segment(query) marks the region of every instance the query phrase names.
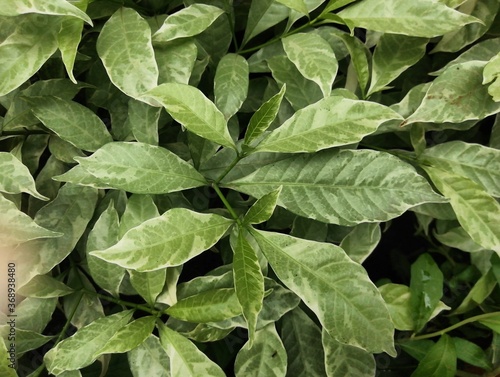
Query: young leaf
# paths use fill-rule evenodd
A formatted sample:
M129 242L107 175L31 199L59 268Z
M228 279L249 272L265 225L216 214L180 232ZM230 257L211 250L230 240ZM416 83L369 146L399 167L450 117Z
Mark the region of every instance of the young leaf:
M232 117L240 108L247 96L249 84L249 70L247 60L239 55L235 54L227 54L220 60L215 74L214 83L215 106L224 114L226 120Z
M495 199L490 196L476 183L463 177L437 168L422 166L438 189L444 196L448 198L457 216L458 221L476 243L487 249L493 250L500 254L500 229L498 225L500 222L500 205Z
M23 192L27 193L41 200L48 200L50 199L42 195L36 190L35 183L27 167L12 154L5 152L0 152L0 170L2 173L0 176L0 192L12 194L17 194Z
M336 76L338 67L338 63L334 53L327 41L317 34L309 33L299 33L288 36L282 40L284 50L289 59L304 77L315 82L320 87L324 97L328 97L331 92L332 86Z
M32 110L34 114L45 126L53 131L61 138L67 141L76 147L85 150L93 152L109 142L112 142L112 138L101 119L91 110L75 102L66 100L53 96L38 96L36 97L26 97L25 100L32 106Z
M0 212L2 215L0 218L0 244L4 246L13 246L33 239L59 237L63 235L62 233L52 231L44 228L35 223L28 215L18 209L15 204L0 194Z
M377 223L363 223L358 225L345 237L343 239L339 246L344 250L351 259L360 264L374 251L380 241L381 237L380 225Z
M368 94L369 95L382 90L403 72L416 63L423 57L426 51L426 47L429 40L425 38L410 37L393 34L384 34L380 39L373 55L372 74L372 78Z
M325 355L321 341L321 331L311 318L310 318L298 307L283 316L282 320L281 335L282 341L287 353L288 364L287 367L287 376L294 377L326 376L325 365Z
M454 340L444 333L436 344L430 348L426 355L420 362L416 370L412 373L411 377L426 377L430 376L453 377L456 375L456 368L457 358Z
M443 274L433 259L429 254L422 254L412 265L411 270L410 293L410 301L411 311L416 332L420 331L425 325L438 305L443 293Z
M21 1L10 2L10 1L3 4L0 10L0 16L14 16L31 13L66 16L76 17L92 25L92 21L87 14L66 0L19 0Z
M79 330L72 336L64 340L45 354L44 361L48 371L53 374L57 375L63 372L80 369L93 363L99 355L99 350L103 348L108 341L115 335L115 333L125 326L132 316L133 310L127 310L106 317L100 318Z
M244 143L248 146L264 132L266 131L275 119L277 115L286 90L286 84L283 85L278 93L262 104L252 116L249 122L244 139Z
M420 105L417 109L410 117L406 119L405 124L420 122L428 122L441 123L446 122L459 123L468 120L482 119L500 111L500 103L494 101L491 97L486 86L482 84L483 78L482 74L485 66L485 62L472 61L467 63L456 64L448 68L437 78L433 81Z
M331 377L342 377L346 376L369 377L376 375L376 365L374 356L366 351L360 348L338 342L323 329L322 334L322 343L324 348L325 356L326 376Z
M92 156L84 158L79 157L75 158L83 169L94 177L94 181L99 186L125 190L133 193L144 194L167 193L205 185L205 179L189 164L167 149L142 143L124 142L113 142L105 145L95 152Z
M129 269L133 269L141 272L158 270L167 267L181 265L214 245L225 233L234 222L216 214L202 214L181 208L176 208L168 211L162 215L147 221L136 227L129 230L117 244L105 250L94 251L89 254L107 261Z
M159 73L155 59L151 39L151 31L147 22L133 9L123 7L116 11L104 25L97 41L96 48L110 79L115 86L129 96L136 99L141 100L141 95L147 91L157 86Z
M153 36L153 41L156 43L162 43L171 41L175 39L194 36L201 33L205 30L220 16L225 12L221 9L211 5L201 4L193 4L174 13L168 16L161 27Z
M266 151L288 153L314 152L324 149L358 142L365 136L375 132L380 124L388 120L403 119L400 115L389 108L382 105L366 101L360 101L334 96L325 98L296 112L293 116L261 142L257 147L256 151Z
M225 377L225 374L219 366L213 362L190 341L185 337L165 326L162 322L158 322L158 327L161 345L166 351L170 359L171 376L199 377L201 375L208 377Z
M182 299L166 310L167 314L175 318L190 322L201 323L216 322L225 320L237 316L241 314L241 307L235 292L234 288L222 288L210 290L191 296Z
M122 353L127 352L135 348L144 342L151 334L154 328L156 318L152 316L145 317L142 317L131 322L117 331L97 353L93 354L96 356L108 353Z
M198 89L194 87L182 84L174 83L165 83L149 91L145 96L161 103L175 120L192 132L202 137L228 147L235 148L235 144L228 131L226 122L224 116L210 100Z
M272 215L276 206L278 198L281 192L282 188L281 186L275 190L263 196L254 203L246 213L244 218L244 222L248 224L258 224L267 221Z
M127 353L128 361L129 366L134 377L157 377L170 376L170 361L168 356L160 343L159 339L154 335L149 335L149 337L141 344Z
M409 35L410 36L432 38L460 28L465 25L475 22L482 22L476 18L466 15L450 8L441 2L429 0L420 0L417 2L409 2L405 0L390 0L384 1L383 5L377 0L364 0L354 4L339 12L338 16L358 27L380 32Z
M230 237L231 247L234 253L233 260L233 268L234 284L236 295L244 317L248 325L250 346L254 343L258 316L263 307L264 293L264 279L256 252L247 240L243 229L239 229L236 236L233 232Z
M345 150L340 151L328 150L310 155L296 155L260 168L253 173L225 185L258 198L283 185L277 204L299 215L321 221L351 226L364 222L376 222L385 221L398 216L410 207L426 202L442 202L443 198L433 192L427 181L410 166L398 159L386 153L364 150Z
M236 377L253 376L268 376L285 377L287 366L287 355L283 344L276 331L274 324L270 324L256 332L256 337L252 346L249 341L241 348L236 357L234 369Z
M394 329L384 301L364 270L360 265L354 262L338 247L332 244L309 241L278 233L253 230L251 232L279 279L301 298L304 302L318 317L324 328L339 342L362 348L370 352L386 352L394 356L393 333Z

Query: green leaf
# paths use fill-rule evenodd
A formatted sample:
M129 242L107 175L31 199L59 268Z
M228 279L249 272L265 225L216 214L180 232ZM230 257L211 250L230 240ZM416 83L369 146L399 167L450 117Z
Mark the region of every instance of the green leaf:
M448 198L457 216L459 223L467 232L474 241L486 249L490 249L500 253L500 230L498 226L500 222L500 204L490 196L476 183L464 177L439 169L431 167L423 166L438 190L442 192L444 196Z
M214 245L225 233L234 222L216 214L202 214L181 208L176 208L168 211L162 215L147 221L136 227L129 230L117 244L105 250L94 251L89 254L107 261L129 269L133 269L141 272L158 270L162 268L181 265ZM165 229L170 230L165 233Z
M84 158L75 158L83 169L94 177L94 182L99 186L125 190L133 193L144 194L167 193L205 185L205 179L189 164L167 149L142 143L124 142L113 142L105 145L95 152L92 156Z
M236 377L253 376L268 376L285 377L287 366L287 355L283 344L276 331L274 324L270 324L256 332L255 340L251 346L249 341L241 348L236 357L234 369Z
M433 192L427 181L415 172L413 168L400 160L386 153L366 150L344 150L340 151L329 150L310 155L297 155L257 169L254 173L225 185L258 198L281 186L283 188L278 200L278 205L282 206L296 214L321 221L351 226L359 223L385 221L398 216L410 207L426 202L443 202L442 198Z
M156 62L157 60L159 71L159 83L161 84L169 82L173 82L183 84L188 84L195 65L198 50L195 43L192 39L183 39L163 45L159 45L154 47Z
M311 318L310 318L298 307L283 316L282 320L281 335L282 340L287 353L288 364L287 369L287 376L292 377L299 377L322 376L326 375L325 366L325 356L321 340L321 331Z
M473 61L454 65L448 68L437 78L433 81L420 105L417 109L410 117L406 119L405 124L420 122L428 122L441 123L446 122L459 123L468 120L482 119L500 111L500 104L494 101L491 97L486 86L483 85L483 70L486 62Z
M175 304L166 310L166 313L175 318L190 322L201 323L216 322L231 318L241 314L241 308L234 288L222 288L220 289L209 290L180 300Z
M327 41L317 34L309 33L299 33L288 36L282 40L284 50L288 58L305 78L313 81L320 86L324 97L328 97L331 92L332 86L336 76L338 67L338 63L334 53Z
M450 8L438 1L426 0L420 0L417 2L409 2L405 0L388 0L384 1L383 5L377 0L365 0L357 2L337 14L348 22L352 23L354 26L380 32L409 35L410 36L432 38L455 30L467 24L481 21L476 18L461 13Z
M5 152L0 152L0 170L2 173L0 176L0 192L11 194L17 194L23 192L28 193L38 199L43 200L48 200L50 199L42 195L36 190L35 183L27 167L12 154Z
M453 377L456 375L456 366L457 358L454 340L444 333L436 344L432 346L425 356L420 362L416 370L412 373L411 377L426 377L430 376Z
M343 249L352 260L358 263L362 264L369 255L374 251L381 239L381 233L379 223L364 223L358 225L345 237L343 239L339 246Z
M389 120L402 119L397 113L385 106L371 102L353 100L334 96L325 98L298 111L282 125L272 133L257 146L256 151L265 151L289 153L314 152L328 148L350 144L360 141L365 136L375 132L380 124Z
M229 134L224 116L210 100L198 89L194 87L182 84L174 83L165 83L149 91L145 96L161 103L175 120L192 132L202 137L228 147L235 148L234 142Z
M54 96L39 96L37 97L26 97L25 100L31 104L34 115L48 128L53 131L61 138L78 148L89 151L94 151L113 140L105 125L97 115L92 111L84 106L72 101L68 101Z
M499 102L500 100L500 78L499 80L500 72L500 52L488 62L484 68L483 75L483 84L492 83L488 87L488 93L492 96L494 101Z
M57 304L58 300L57 298L35 298L27 297L16 307L16 327L23 330L32 331L38 333L42 333L51 319Z
M149 337L141 344L127 353L129 367L134 377L159 377L170 376L170 361L158 338L153 335L149 335Z
M14 366L16 365L15 347L10 348L10 341L9 344L9 348L7 348L5 343L3 339L0 339L0 372L2 376L9 377L18 377ZM11 351L14 356L11 360Z
M376 375L376 364L374 356L366 351L360 348L338 342L323 329L322 334L322 339L325 355L326 376L331 377L342 377L346 376L369 377Z
M254 203L247 212L244 217L244 222L248 224L258 224L267 221L272 215L276 206L278 198L281 192L282 188L281 186L275 190L263 196Z
M423 254L411 265L410 298L410 303L411 311L416 332L420 331L431 317L437 306L443 294L443 274L433 259L429 254Z
M240 229L235 236L233 232L230 237L231 247L234 253L233 260L233 268L234 284L236 295L244 317L248 325L250 346L255 340L255 334L258 316L263 307L264 295L264 276L263 276L256 251L245 237L245 231Z
M209 27L218 17L225 12L221 9L211 5L201 4L193 4L168 16L161 27L153 36L153 41L156 43L162 43L171 41L175 39L194 36L201 33Z
M52 231L44 228L35 223L30 217L18 209L15 204L0 194L0 212L2 215L0 218L0 243L4 246L12 246L31 240L41 238L48 238L59 237L63 235L62 233Z
M213 362L190 341L186 338L178 333L170 329L161 322L158 321L158 328L160 336L160 341L162 346L166 351L170 359L171 376L176 377L198 377L202 375L208 377L225 377L225 374L219 366Z
M99 55L110 79L115 86L129 96L136 99L141 100L141 95L147 91L157 86L159 73L155 59L151 39L151 31L147 22L134 10L130 8L119 8L104 25L99 35L96 46Z
M26 330L16 329L15 340L15 350L18 358L19 358L28 351L35 350L41 347L55 337L53 336L45 336L41 334L31 331ZM10 326L0 326L0 334L3 339L9 346L12 344L9 340L9 334Z
M130 99L128 105L128 116L126 122L126 127L130 129L136 141L158 146L159 139L158 132L158 124L161 112L161 108L153 107L145 103L132 99Z
M469 235L463 228L459 226L451 229L443 233L433 232L434 237L440 242L444 245L464 251L472 253L477 252L484 250L485 249L473 241Z
M455 337L452 338L455 345L456 352L457 358L471 365L473 365L488 371L492 370L492 364L486 353L482 348L468 340L461 338Z
M144 272L140 272L133 270L129 270L130 277L130 281L132 285L136 290L146 301L150 306L154 306L155 303L158 296L162 291L165 284L166 278L166 269L162 269L155 271Z
M289 9L285 6L273 0L256 0L251 2L242 45L246 45L250 39L277 24L287 18L289 14Z
M309 12L306 4L304 0L276 0L277 2L282 4L293 10L300 13L306 16Z
M363 268L348 257L342 249L332 244L309 241L278 233L251 230L255 238L278 278L302 299L307 306L317 315L324 328L339 342L362 348L370 352L386 352L394 356L393 334L394 329L384 301Z
M247 96L249 84L249 70L247 60L239 55L235 54L227 54L220 60L215 74L214 83L214 87L215 103L217 107L224 115L226 120L230 118L237 113Z
M119 329L95 355L100 355L110 353L122 353L127 352L135 348L144 342L151 334L154 328L156 318L152 316L147 316L135 320L123 327Z
M13 2L7 1L2 7L0 10L0 16L14 16L31 13L66 16L76 17L92 25L92 21L87 14L72 4L65 0L21 0Z
M280 91L260 106L252 116L250 120L245 134L244 143L248 146L264 132L266 131L275 119L278 114L286 89L286 84L281 87Z
M18 290L19 294L26 297L45 298L49 298L65 296L69 294L73 293L73 289L72 289L63 283L55 279L48 275L37 275L27 284Z
M491 269L479 279L461 303L453 312L454 315L462 314L467 312L482 304L490 295L493 291L497 284L497 280L495 275Z
M72 336L65 339L45 354L44 360L47 370L51 373L57 375L63 372L80 369L93 363L98 356L99 352L114 335L118 331L125 326L132 316L133 310L127 310L106 317L100 318L79 330Z
M403 36L395 34L384 34L380 39L373 55L372 70L372 78L368 94L369 95L385 89L387 85L397 78L400 74L420 60L424 55L426 51L426 47L429 40L424 38Z
M425 150L419 159L424 163L443 170L468 178L484 187L489 194L496 197L500 197L500 150L483 146L479 144L466 143L461 141L451 141L434 146Z
M160 215L157 207L150 195L133 194L129 198L124 212L120 220L119 229L119 238L122 238L127 231L139 225L148 220Z

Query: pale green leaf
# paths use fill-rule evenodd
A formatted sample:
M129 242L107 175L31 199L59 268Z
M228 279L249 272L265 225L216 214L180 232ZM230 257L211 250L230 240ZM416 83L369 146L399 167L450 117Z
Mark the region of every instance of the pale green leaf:
M277 24L287 18L289 14L289 9L285 6L273 0L253 0L250 6L242 45L246 45L250 39Z
M462 314L467 312L482 304L486 298L490 296L497 284L497 279L491 268L487 273L482 276L474 285L467 295L460 304L453 312L454 315Z
M65 0L18 0L14 1L8 1L2 4L0 11L0 16L14 16L31 13L66 16L76 17L92 25L92 22L88 15L77 7Z
M57 304L58 300L56 297L50 298L38 298L26 297L16 308L16 328L38 333L42 333L51 319Z
M436 263L430 255L426 253L421 255L411 266L410 297L410 307L415 331L418 332L422 329L431 317L438 305L440 300L443 295L443 274Z
M328 150L310 155L297 155L257 169L254 173L226 185L230 187L258 198L283 185L283 188L277 203L296 214L325 222L336 223L342 225L355 225L359 223L385 221L398 216L410 207L427 202L442 202L443 198L433 192L428 182L409 165L386 153L366 150L345 150L339 151Z
M66 100L53 96L41 96L39 97L26 97L25 100L31 104L34 115L48 128L53 131L61 138L78 148L89 151L94 151L113 140L101 119L92 111L86 107L75 102Z
M191 342L188 339L159 322L158 327L161 345L166 351L170 359L171 377L198 377L202 376L209 377L225 377L224 373L220 367L212 361Z
M494 101L500 101L500 78L499 80L500 72L500 52L488 62L484 68L483 75L483 84L492 82L488 87L488 93L492 96Z
M452 338L445 334L443 334L437 343L432 346L420 362L416 370L412 373L411 377L427 377L431 376L448 377L454 377L456 374L457 364L457 359L455 345Z
M88 173L95 177L94 181L99 186L125 190L130 192L142 194L167 193L205 185L205 179L189 164L167 149L142 143L126 142L112 142L102 147L91 156L86 158L76 158L82 168Z
M52 153L53 157L62 162L70 164L74 164L74 157L86 157L82 150L78 148L66 141L62 139L56 135L51 135L49 141L49 151Z
M255 339L255 334L258 316L263 307L264 295L264 276L263 276L256 251L247 240L243 229L240 228L236 236L233 232L230 239L231 245L234 254L233 259L233 266L234 286L237 298L248 326L250 345Z
M247 212L244 217L244 222L250 224L258 224L267 221L272 215L276 206L282 187L280 186L275 190L263 196L257 200Z
M198 50L195 43L192 39L181 39L181 40L162 45L154 46L156 60L158 64L159 72L159 83L161 84L169 82L174 82L182 84L188 84L196 61Z
M97 199L97 190L85 187L74 186L70 184L66 184L60 189L56 198L37 212L34 220L38 225L55 232L64 233L62 237L29 241L23 250L23 256L18 264L19 270L19 286L23 285L36 275L45 274L67 257L74 248L86 228L88 223L92 217Z
M361 263L374 251L381 239L381 233L379 223L365 223L357 225L346 237L345 236L339 246L345 251L350 258L356 262Z
M325 98L296 112L293 116L273 132L257 146L256 151L265 151L289 153L314 152L324 149L358 142L365 136L375 132L380 124L388 120L402 119L399 114L387 107L373 102L353 100L334 96Z
M122 353L127 352L135 348L144 342L151 334L154 328L156 318L152 316L145 317L142 317L131 322L117 331L98 352L95 353L94 356L110 353Z
M484 187L489 194L496 197L500 197L500 150L483 146L479 144L466 143L461 141L451 141L434 146L425 150L419 159L423 162L437 168L468 178Z
M330 95L333 83L337 74L338 64L336 57L328 42L317 34L309 33L299 33L288 36L282 40L283 45L286 55L304 77L315 82L321 88L324 98Z
M52 231L44 228L38 225L27 215L18 209L15 204L0 194L0 212L2 215L0 218L0 244L4 246L13 246L33 239L59 237L63 235L62 233Z
M159 72L155 59L151 39L151 31L147 22L134 10L130 8L119 8L104 25L99 35L96 46L98 54L102 61L110 79L116 87L132 98L139 99L143 93L157 86Z
M5 377L19 377L15 370L16 366L16 357L15 348L10 346L10 342L8 343L10 347L7 347L3 339L0 339L0 374ZM13 356L11 359L11 355Z
M125 210L120 219L119 232L119 238L122 238L126 232L148 220L160 215L157 207L150 195L133 194L128 199Z
M298 70L295 66L286 56L279 55L270 58L267 62L274 78L280 86L286 85L285 99L286 98L296 111L318 101L323 97L320 87L314 82L305 78Z
M235 54L227 54L220 60L216 70L214 81L214 86L215 104L219 110L223 113L226 119L228 119L238 112L247 96L249 84L249 73L248 62L242 56Z
M245 145L249 145L266 131L275 119L278 114L286 89L286 84L284 84L278 93L262 104L252 116L248 124L244 139Z
M136 141L158 146L159 139L158 132L158 124L161 112L161 108L153 107L143 102L138 101L131 98L128 104L128 115L125 126L131 130Z
M170 306L174 305L177 301L177 286L181 272L182 272L182 266L177 266L175 267L171 267L166 269L166 274L165 285L163 290L157 298L155 302L165 304Z
M162 215L147 221L136 227L129 230L117 244L105 250L94 251L89 254L123 267L140 271L153 271L168 267L181 265L211 247L221 238L234 221L215 214L203 214L180 208L176 208L168 211Z
M388 312L380 293L369 279L365 270L346 255L342 249L332 244L305 240L278 233L251 230L255 238L278 278L302 299L307 306L317 315L324 328L339 342L363 348L370 352L385 352L395 356L393 337L394 329Z
M311 318L310 318L298 307L283 316L282 320L281 335L282 341L287 353L288 364L287 369L287 377L299 377L322 376L326 375L324 359L325 355L321 341L321 331Z
M10 326L0 325L0 335L6 343L10 347L11 344L15 344L15 351L17 355L18 359L24 354L29 351L38 349L48 342L54 338L54 336L47 336L28 330L16 329L15 338L15 343L12 343L12 337L10 342L9 339ZM5 375L2 373L2 377Z
M181 299L167 310L165 312L175 318L190 322L200 323L217 322L237 316L241 314L241 308L234 288L223 288L219 289L208 290L198 294Z
M325 356L326 376L331 377L371 377L376 375L376 363L373 355L364 350L354 346L340 343L331 336L323 328L322 335L322 343L324 348Z
M28 283L18 290L19 294L26 297L45 298L59 297L67 295L73 293L73 289L61 282L48 275L37 275Z
M144 342L137 347L127 353L128 361L132 375L135 377L170 377L170 361L165 351L162 347L158 338L151 334Z
M105 184L101 182L93 175L88 172L80 165L73 166L73 168L62 174L51 177L54 181L63 182L67 182L75 185L86 186L99 189L109 189L113 186Z
M364 0L358 2L339 12L338 15L355 26L375 31L413 36L430 38L442 35L448 32L453 31L467 24L481 21L475 18L456 11L437 1L429 0L410 1L402 0L387 0L382 3L378 0Z
M492 370L492 363L484 350L480 347L474 343L465 339L457 337L453 338L457 355L457 358L467 363L489 371Z
M42 195L36 190L35 183L27 167L12 154L5 152L0 152L0 170L2 173L0 176L0 192L11 194L17 194L23 192L27 193L41 200L46 200L50 199Z
M146 301L150 306L154 306L157 297L162 291L165 284L166 278L166 269L161 269L156 271L143 272L139 272L134 270L129 270L130 277L130 281L132 285L136 290Z
M149 91L145 96L161 103L175 120L192 132L204 138L232 148L236 148L234 142L230 136L224 116L210 100L198 89L194 87L182 84L174 83L165 83Z
M443 233L439 233L435 232L433 234L436 239L444 245L464 251L473 253L478 252L485 249L473 241L467 232L461 227L455 227Z
M500 333L500 317L497 312L492 312L494 313L488 313L491 314L491 317L485 318L478 321L478 322L487 327L491 329L496 333Z
M236 377L255 377L264 376L283 377L286 375L287 363L287 354L282 342L275 328L275 324L270 324L256 332L255 340L252 345L248 342L241 348L236 357L234 369Z
M59 374L64 371L68 371L80 369L93 363L99 355L99 351L119 330L125 326L132 316L133 310L127 310L106 317L100 318L79 330L72 336L64 340L45 354L44 359L45 364L48 371L53 374Z
M500 204L493 198L486 193L480 185L468 179L450 172L427 166L423 166L438 190L442 192L444 196L448 198L457 216L459 223L476 243L482 246L486 249L490 249L500 253L500 229L498 225L500 222Z
M153 40L158 43L171 41L175 39L194 36L201 33L205 30L220 16L225 12L221 9L212 5L200 4L193 4L176 12L168 16L161 27L153 36Z
M420 122L427 122L440 123L447 122L458 123L470 120L482 119L500 111L500 104L494 101L488 92L488 88L483 85L483 69L486 63L478 61L472 61L453 65L448 68L437 78L433 81L420 105L417 109L410 117L406 119L405 124Z
M428 41L426 38L411 37L394 34L384 34L380 39L373 55L372 70L372 78L368 94L369 95L382 90L408 68L412 66L420 60L425 54Z
M276 0L277 2L282 4L295 11L298 12L303 15L307 15L309 13L308 8L304 0Z

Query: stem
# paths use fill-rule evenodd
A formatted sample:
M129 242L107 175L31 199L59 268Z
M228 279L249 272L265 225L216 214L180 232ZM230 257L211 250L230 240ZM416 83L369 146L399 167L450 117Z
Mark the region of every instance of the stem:
M500 316L500 312L490 312L492 313L487 313L475 316L468 318L449 327L435 332L421 335L417 336L411 336L409 340L417 340L426 339L442 335L466 324L484 319L490 318L491 317Z
M231 215L238 225L242 226L241 222L239 218L227 200L224 196L217 184L216 182L212 183L212 186L223 203Z
M216 179L214 183L217 184L229 173L240 160L246 156L238 154L228 167L224 170L222 174Z

